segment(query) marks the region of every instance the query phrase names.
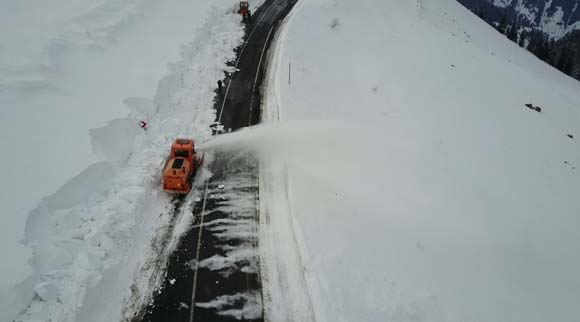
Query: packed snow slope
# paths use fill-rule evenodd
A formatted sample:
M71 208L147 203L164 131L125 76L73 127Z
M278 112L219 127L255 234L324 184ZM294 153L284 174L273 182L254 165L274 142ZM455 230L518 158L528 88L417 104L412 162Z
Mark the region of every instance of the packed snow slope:
M292 132L281 145L287 163L291 205L303 250L306 279L318 321L539 321L578 321L577 305L580 301L580 198L580 83L565 76L512 43L453 0L360 0L302 0L281 37L276 86L282 121L286 122L331 120L332 129ZM527 103L542 107L541 114L523 105Z
M52 193L90 164L106 156L94 154L90 143L89 129L104 126L110 119L127 116L129 112L123 101L129 97L152 97L160 78L167 73L167 64L178 59L180 46L192 40L192 34L202 24L212 1L174 1L170 4L145 0L53 1L24 0L20 1L3 1L0 5L0 145L4 157L0 161L0 176L4 183L0 196L2 211L2 225L0 236L0 255L5 259L0 267L0 286L14 285L26 277L31 271L26 262L31 255L29 249L17 243L24 238L24 226L27 215L44 197ZM133 131L112 139L129 142ZM134 120L134 130L139 131L138 120Z
M4 184L0 195L2 207L0 297L0 321L117 321L130 319L152 293L169 251L191 218L186 216L195 194L190 195L179 211L174 211L170 195L161 191L160 174L172 141L177 137L192 137L202 142L212 136L209 126L215 119L214 102L216 82L233 69L225 65L236 58L234 49L241 44L244 31L233 0L155 2L106 0L73 2L60 0L48 4L27 0L1 4L0 99L0 146L4 154L0 166ZM149 120L147 132L139 128L139 120ZM203 181L207 173L202 170L198 179Z

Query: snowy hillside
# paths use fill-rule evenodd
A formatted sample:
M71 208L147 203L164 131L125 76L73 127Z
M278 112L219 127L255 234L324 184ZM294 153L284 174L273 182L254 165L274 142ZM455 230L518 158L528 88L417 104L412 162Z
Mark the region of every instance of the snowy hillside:
M403 2L396 0L312 0L300 2L281 37L276 84L277 104L268 103L266 110L277 109L286 125L278 130L282 148L274 153L286 164L288 179L278 178L281 185L288 181L290 204L288 208L295 221L294 228L277 228L296 232L305 274L317 321L578 321L577 305L580 301L580 201L577 196L580 186L580 83L558 72L508 40L453 0L420 0ZM529 108L525 104L541 107L541 113ZM272 198L276 209L281 207L278 199Z

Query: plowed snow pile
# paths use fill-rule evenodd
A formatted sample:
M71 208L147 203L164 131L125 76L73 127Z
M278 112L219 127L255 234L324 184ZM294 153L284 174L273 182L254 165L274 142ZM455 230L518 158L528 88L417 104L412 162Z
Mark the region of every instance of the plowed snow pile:
M349 124L329 143L329 131L310 131L311 139L303 140L298 132L282 144L288 174L289 195L307 283L318 322L348 321L577 321L580 296L580 147L580 83L565 76L506 39L453 0L360 0L312 0L300 2L282 35L275 86L282 121L308 121L331 120ZM541 113L526 107L525 103L541 107ZM296 137L300 144L291 144Z

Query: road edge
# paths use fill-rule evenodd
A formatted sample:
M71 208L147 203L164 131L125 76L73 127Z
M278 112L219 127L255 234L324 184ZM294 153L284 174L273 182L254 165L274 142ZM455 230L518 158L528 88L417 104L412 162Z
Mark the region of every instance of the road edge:
M263 306L265 322L308 322L317 320L313 306L307 280L300 232L293 215L289 193L289 184L287 168L283 163L264 156L260 159L259 176L259 241L260 273L262 281ZM272 46L266 58L266 80L262 86L263 97L260 106L262 123L278 122L281 118L280 104L277 85L279 58L280 53L287 29L300 5L296 5L282 21L272 40Z

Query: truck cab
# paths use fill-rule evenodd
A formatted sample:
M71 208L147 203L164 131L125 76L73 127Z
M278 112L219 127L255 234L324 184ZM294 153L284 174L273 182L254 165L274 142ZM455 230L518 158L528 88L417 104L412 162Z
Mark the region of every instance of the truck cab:
M243 10L249 10L249 2L247 1L240 1L239 4L240 11Z
M195 153L193 140L189 139L181 139L177 138L172 145L170 158L186 158L189 162L193 162L194 157Z
M250 23L251 19L251 12L249 8L249 2L247 1L240 1L239 4L239 8L238 13L243 16L242 17L243 22L247 24L248 23Z
M196 172L197 168L201 162L198 162L195 152L193 139L176 139L172 145L169 159L163 171L163 189L167 191L178 193L188 193L191 189L191 181Z

